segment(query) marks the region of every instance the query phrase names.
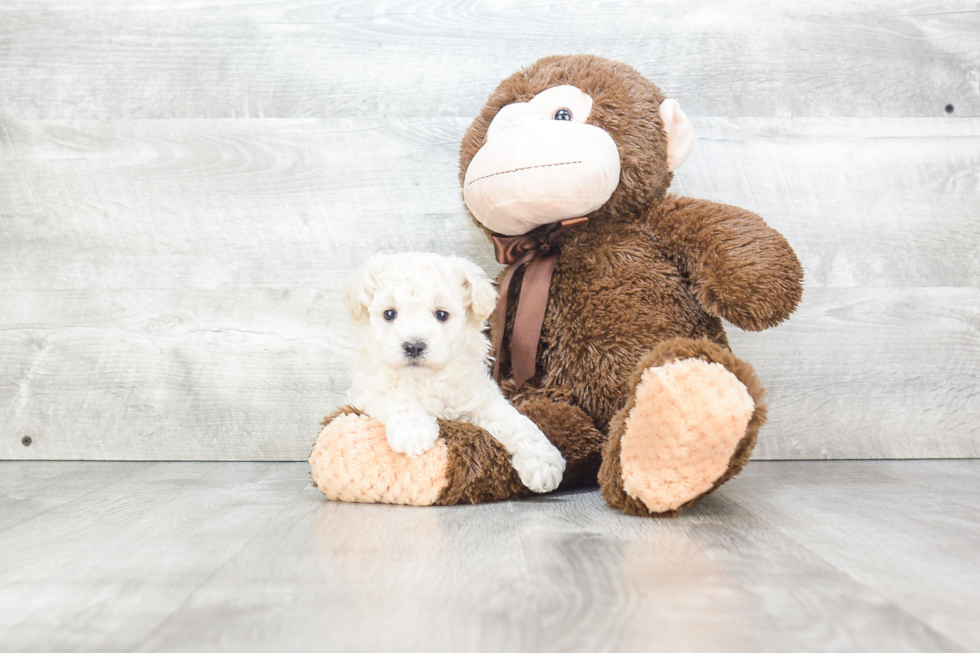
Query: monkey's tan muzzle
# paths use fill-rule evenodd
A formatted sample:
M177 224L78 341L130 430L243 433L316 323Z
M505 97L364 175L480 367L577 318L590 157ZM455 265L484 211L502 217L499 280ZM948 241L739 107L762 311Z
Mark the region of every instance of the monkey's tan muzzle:
M506 235L523 234L541 225L588 214L603 206L619 184L620 164L618 149L612 137L600 128L588 124L529 117L515 121L490 135L467 168L463 186L465 203L476 219L492 231Z

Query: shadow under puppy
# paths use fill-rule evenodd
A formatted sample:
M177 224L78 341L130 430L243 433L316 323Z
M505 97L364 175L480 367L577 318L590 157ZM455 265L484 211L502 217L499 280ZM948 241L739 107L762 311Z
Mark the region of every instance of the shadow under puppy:
M490 343L483 329L496 304L496 292L485 272L469 260L428 253L406 253L373 256L346 288L344 300L359 335L359 358L355 365L349 403L385 426L388 445L396 452L417 456L431 448L439 437L438 419L465 421L481 427L505 447L523 484L539 494L557 489L566 465L559 451L530 419L521 414L506 400L488 372Z

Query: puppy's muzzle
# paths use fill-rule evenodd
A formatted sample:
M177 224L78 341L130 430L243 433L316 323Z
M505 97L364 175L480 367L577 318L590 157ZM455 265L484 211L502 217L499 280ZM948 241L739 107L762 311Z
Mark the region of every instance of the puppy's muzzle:
M413 360L416 360L423 356L426 349L426 345L424 342L417 339L413 339L403 343L402 347L406 357Z

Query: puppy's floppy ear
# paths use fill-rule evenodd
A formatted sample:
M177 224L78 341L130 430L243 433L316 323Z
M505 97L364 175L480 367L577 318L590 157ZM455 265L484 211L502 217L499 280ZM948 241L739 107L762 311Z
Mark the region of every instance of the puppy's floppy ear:
M378 287L378 278L387 261L387 257L379 253L370 258L364 266L356 272L345 288L343 299L351 320L357 323L368 316L368 308Z
M470 300L470 309L478 320L482 322L487 320L493 312L497 299L496 290L484 270L468 259L453 257L454 267L464 289L464 296Z

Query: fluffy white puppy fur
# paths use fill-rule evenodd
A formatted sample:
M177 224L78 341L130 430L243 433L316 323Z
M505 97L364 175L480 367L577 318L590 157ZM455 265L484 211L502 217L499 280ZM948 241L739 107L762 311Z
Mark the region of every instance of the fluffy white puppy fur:
M422 453L434 445L440 433L437 418L465 421L482 427L506 448L523 484L535 492L548 492L558 487L566 464L559 452L532 421L517 411L503 396L489 373L489 341L482 330L496 303L496 291L483 270L469 260L426 253L405 253L373 256L345 290L345 303L359 334L359 359L354 366L350 404L385 425L388 443L394 451L412 455Z

